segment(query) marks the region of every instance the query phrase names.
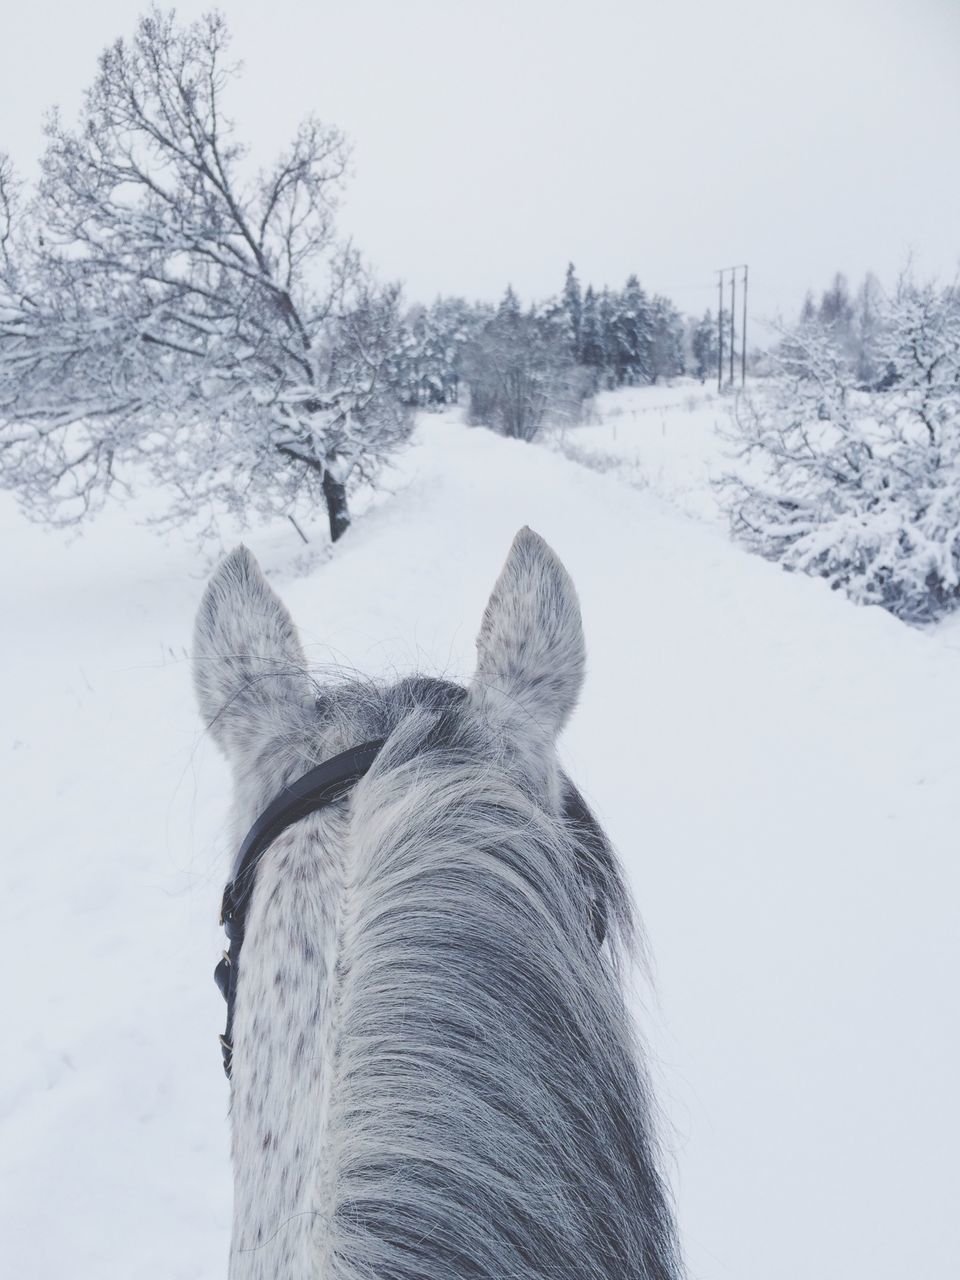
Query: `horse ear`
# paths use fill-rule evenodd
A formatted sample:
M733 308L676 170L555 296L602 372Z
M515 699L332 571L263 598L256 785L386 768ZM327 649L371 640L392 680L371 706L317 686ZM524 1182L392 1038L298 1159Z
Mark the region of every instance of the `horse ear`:
M290 614L267 582L253 554L241 544L222 561L208 583L197 614L194 635L194 661L195 683L201 717L228 757L262 734L265 718L276 724L276 714L293 701L301 708L312 695L304 655Z
M478 663L472 696L513 719L518 716L553 741L572 711L579 696L584 676L585 652L579 604L573 583L559 559L543 539L526 526L518 533L485 610L478 640Z

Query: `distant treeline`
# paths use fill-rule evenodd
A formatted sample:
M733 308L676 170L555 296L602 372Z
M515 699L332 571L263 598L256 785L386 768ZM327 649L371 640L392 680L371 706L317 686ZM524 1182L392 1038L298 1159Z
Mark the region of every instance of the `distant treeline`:
M440 298L431 307L415 306L408 312L392 378L404 403L421 406L457 402L463 382L469 386L471 417L523 438L533 437L548 411L563 416L577 411L584 398L601 388L654 383L690 372L703 379L714 369L717 350L717 323L709 311L699 320L685 319L669 298L645 292L636 274L630 275L621 291L581 284L571 263L559 296L524 308L511 286L496 307L459 298Z

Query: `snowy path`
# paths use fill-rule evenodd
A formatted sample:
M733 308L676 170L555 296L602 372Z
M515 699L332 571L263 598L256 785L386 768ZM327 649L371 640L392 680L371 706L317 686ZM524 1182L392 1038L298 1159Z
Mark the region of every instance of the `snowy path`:
M526 522L545 535L566 562L582 595L590 668L583 703L564 740L565 760L606 823L628 865L651 940L657 993L645 1013L692 1276L699 1280L948 1280L959 1268L956 1094L960 783L960 630L920 633L743 554L716 527L684 518L652 496L548 452L430 418L392 480L397 495L382 502L313 574L295 574L296 536L282 525L246 537L283 594L318 665L343 661L371 674L414 668L465 676L480 612L514 531ZM7 1051L0 1062L0 1232L5 1274L48 1280L167 1280L224 1276L230 1218L225 1088L216 1041L224 1012L210 977L220 941L215 917L228 855L221 833L228 777L212 746L200 740L185 656L205 565L188 545L158 540L115 511L72 544L24 525L4 498L4 670L5 834L0 889L0 938Z

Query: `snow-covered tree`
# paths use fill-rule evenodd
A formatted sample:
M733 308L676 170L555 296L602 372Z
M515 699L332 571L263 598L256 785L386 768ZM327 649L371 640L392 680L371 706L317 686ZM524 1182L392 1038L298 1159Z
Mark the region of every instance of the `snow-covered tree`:
M581 361L588 368L598 371L606 365L606 353L598 300L597 296L592 286L588 286L584 294L581 327Z
M238 512L286 513L299 503L325 503L334 540L348 526L347 487L355 477L372 477L381 459L408 434L409 420L388 383L398 332L398 290L376 286L352 249L336 241L334 215L347 161L347 145L338 130L311 119L302 124L289 148L267 169L248 179L245 152L225 111L225 94L238 69L227 61L229 38L223 18L215 13L184 27L173 15L154 10L140 21L132 41L119 40L105 51L75 130L51 117L38 194L22 212L25 230L7 254L0 314L0 475L35 516L72 522L96 507L135 459L149 464L175 495L170 518L198 513L211 501Z
M698 322L691 322L691 348L694 372L703 384L707 378L716 375L718 359L718 325L709 308Z
M854 310L846 277L837 271L829 288L823 292L818 313L820 321L826 325L833 326L838 333L847 333L852 326Z
M878 387L889 377L889 370L879 364L879 343L886 305L883 291L876 277L868 272L855 295L851 295L845 275L838 272L827 290L822 293L818 307L811 292L807 293L800 316L801 325L809 326L819 323L829 328L834 335L834 345L844 351L860 386L866 389Z
M583 299L580 285L576 275L574 264L570 262L567 269L563 293L563 306L569 327L571 348L574 359L579 362L583 359L582 349Z
M6 280L13 267L11 257L15 216L19 201L20 185L16 177L10 157L5 152L0 152L0 281Z
M876 341L877 361L886 369L892 394L887 399L900 432L929 446L934 465L943 446L952 447L951 433L960 428L960 291L956 286L940 290L931 285L917 287L908 280L901 280L896 292L881 314Z
M765 399L740 401L733 435L740 457L740 468L721 483L721 496L736 534L753 549L794 569L822 576L860 602L879 604L908 621L925 622L960 604L960 298L954 289L918 288L904 281L882 314L883 359L893 371L890 390L861 390L843 339L833 324L807 323L785 337L777 354L779 373Z
M652 380L652 343L653 339L651 309L649 300L636 275L631 274L628 278L622 292L616 300L613 333L612 352L617 384L646 382Z
M505 323L500 326L489 324L490 317L474 308L484 333L463 348L469 352L472 414L477 421L490 421L495 415L485 399L493 386L481 373L512 322L515 335L522 335L524 359L536 349L541 367L552 364L555 369L549 380L557 390L550 397L549 417L570 419L580 416L584 400L602 385L611 387L655 381L659 377L674 377L684 372L686 335L683 319L673 304L662 295L649 299L635 274L629 277L622 292L595 289L589 284L583 292L572 263L568 266L563 292L525 313L515 292L509 286L498 306L494 318ZM419 352L419 344L407 338L409 352ZM523 328L528 318L533 326L528 334Z
M852 342L858 383L865 388L876 387L882 382L887 372L881 365L881 341L885 310L884 295L878 280L872 273L867 273L855 299Z
M603 366L607 374L607 381L610 386L620 385L622 369L618 357L619 348L618 323L618 295L605 286L598 295L597 304L598 325L600 337L600 345L603 356Z
M470 303L461 297L439 298L430 310L442 361L444 389L444 398L447 403L458 403L461 382L464 374L465 352L472 337L489 318L491 313L490 305L483 303Z
M408 405L421 407L456 403L458 399L464 350L474 332L489 316L489 308L479 305L471 305L461 298L439 298L428 308L418 305L411 308L404 322L392 377L401 399Z
M578 415L588 389L570 351L566 321L561 311L547 306L539 314L535 308L524 313L511 287L492 316L470 340L465 355L466 376L470 387L470 421L491 427L507 436L529 441L534 439L548 418L567 418Z
M655 383L658 378L670 378L682 375L685 367L684 354L685 331L682 317L676 307L662 295L655 295L650 306L649 317L650 340L649 355L650 360L649 373L651 381Z

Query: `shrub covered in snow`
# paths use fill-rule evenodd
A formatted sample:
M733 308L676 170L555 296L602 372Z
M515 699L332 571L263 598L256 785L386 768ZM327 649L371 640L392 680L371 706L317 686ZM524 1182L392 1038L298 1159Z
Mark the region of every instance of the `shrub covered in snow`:
M490 426L504 436L532 441L547 421L561 422L578 421L590 388L590 379L585 370L575 364L564 328L555 312L523 311L512 289L508 289L497 310L475 334L465 349L464 367L470 390L469 419L473 424Z
M956 289L919 288L903 282L894 298L885 303L876 338L876 365L882 376L873 390L859 386L858 372L832 327L812 318L785 337L777 354L778 373L767 394L739 401L730 433L741 464L720 482L720 496L735 534L754 550L792 569L824 577L859 603L882 605L903 620L926 623L960 604L960 295Z

